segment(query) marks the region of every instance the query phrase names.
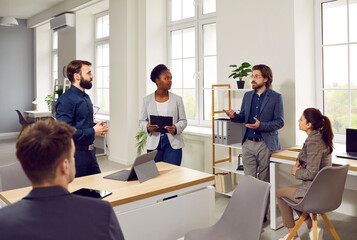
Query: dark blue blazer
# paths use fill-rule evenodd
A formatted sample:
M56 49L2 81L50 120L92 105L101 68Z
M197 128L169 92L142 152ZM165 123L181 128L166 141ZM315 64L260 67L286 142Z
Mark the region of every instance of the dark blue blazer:
M123 235L116 216L109 202L92 198L79 196L72 194L60 186L55 187L35 188L28 195L21 200L15 203L0 209L0 239L13 240L21 240L25 239L34 240L58 240L82 239L91 240L111 240L124 239Z
M284 126L284 107L282 95L268 88L261 107L260 111L260 115L258 119L260 122L260 127L258 128L268 148L273 151L281 149L281 147L278 130ZM250 114L252 100L255 90L251 90L253 91L246 92L243 98L241 109L239 113L234 115L232 121L240 123L248 123ZM244 128L242 138L242 143L244 143L247 129L244 124Z

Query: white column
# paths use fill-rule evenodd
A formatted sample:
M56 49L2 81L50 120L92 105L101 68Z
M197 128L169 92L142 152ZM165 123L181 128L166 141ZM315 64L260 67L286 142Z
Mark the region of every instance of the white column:
M92 14L80 13L76 13L76 25L75 29L76 41L75 46L76 54L75 58L80 60L84 60L88 61L92 63L92 67L91 68L94 75L93 81L96 82L97 78L96 73L94 67L95 62L94 55L94 35L95 30L94 17ZM94 104L94 88L85 91L90 97Z
M52 82L50 77L52 76L51 67L51 31L49 27L41 26L34 29L35 43L35 93L34 95L37 99L37 104L38 102L37 109L44 110L48 109L45 101L45 97L49 94L53 94L53 89Z
M146 28L139 23L139 12L142 13L141 9L145 6L141 0L110 0L110 6L109 10L110 20L110 111L110 134L109 138L110 146L109 145L110 153L109 159L124 164L128 164L133 161L136 155L136 146L135 136L138 129L139 110L140 106L139 99L139 89L145 88L145 84L139 84L139 73L145 72L145 62L140 55L145 53L145 46L142 46L142 41L139 41L139 30L140 32L140 37ZM140 16L141 22L144 16Z
M63 68L67 66L69 62L76 59L76 27L72 27L70 28L66 28L58 31L58 79L64 79L63 72Z

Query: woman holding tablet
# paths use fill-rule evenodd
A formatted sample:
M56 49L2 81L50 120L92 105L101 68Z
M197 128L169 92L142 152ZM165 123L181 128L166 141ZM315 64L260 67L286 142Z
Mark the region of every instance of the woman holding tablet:
M150 78L156 84L157 88L155 92L144 97L139 121L139 125L141 129L148 132L147 145L147 151L149 152L155 150L159 150L155 158L155 162L163 161L169 163L177 165L181 165L182 157L182 148L184 144L182 136L182 131L186 128L187 124L186 116L183 102L181 97L170 92L172 81L172 76L170 71L164 64L159 64L152 70ZM172 126L162 126L166 129L166 133L158 132L159 126L150 123L150 116L159 116L172 117Z

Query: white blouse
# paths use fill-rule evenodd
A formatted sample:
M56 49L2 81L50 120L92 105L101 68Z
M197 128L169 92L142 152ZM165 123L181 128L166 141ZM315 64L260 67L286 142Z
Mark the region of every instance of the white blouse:
M161 116L167 116L168 114L168 110L169 100L168 100L164 102L158 102L156 101L157 110L160 117Z

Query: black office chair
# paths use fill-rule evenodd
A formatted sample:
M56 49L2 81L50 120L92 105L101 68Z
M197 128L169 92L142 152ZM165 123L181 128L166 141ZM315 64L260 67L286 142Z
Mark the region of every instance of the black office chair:
M22 126L22 128L18 136L18 138L20 137L24 129L31 124L35 122L30 120L25 120L25 119L19 110L15 110L17 113L19 118L19 122Z

